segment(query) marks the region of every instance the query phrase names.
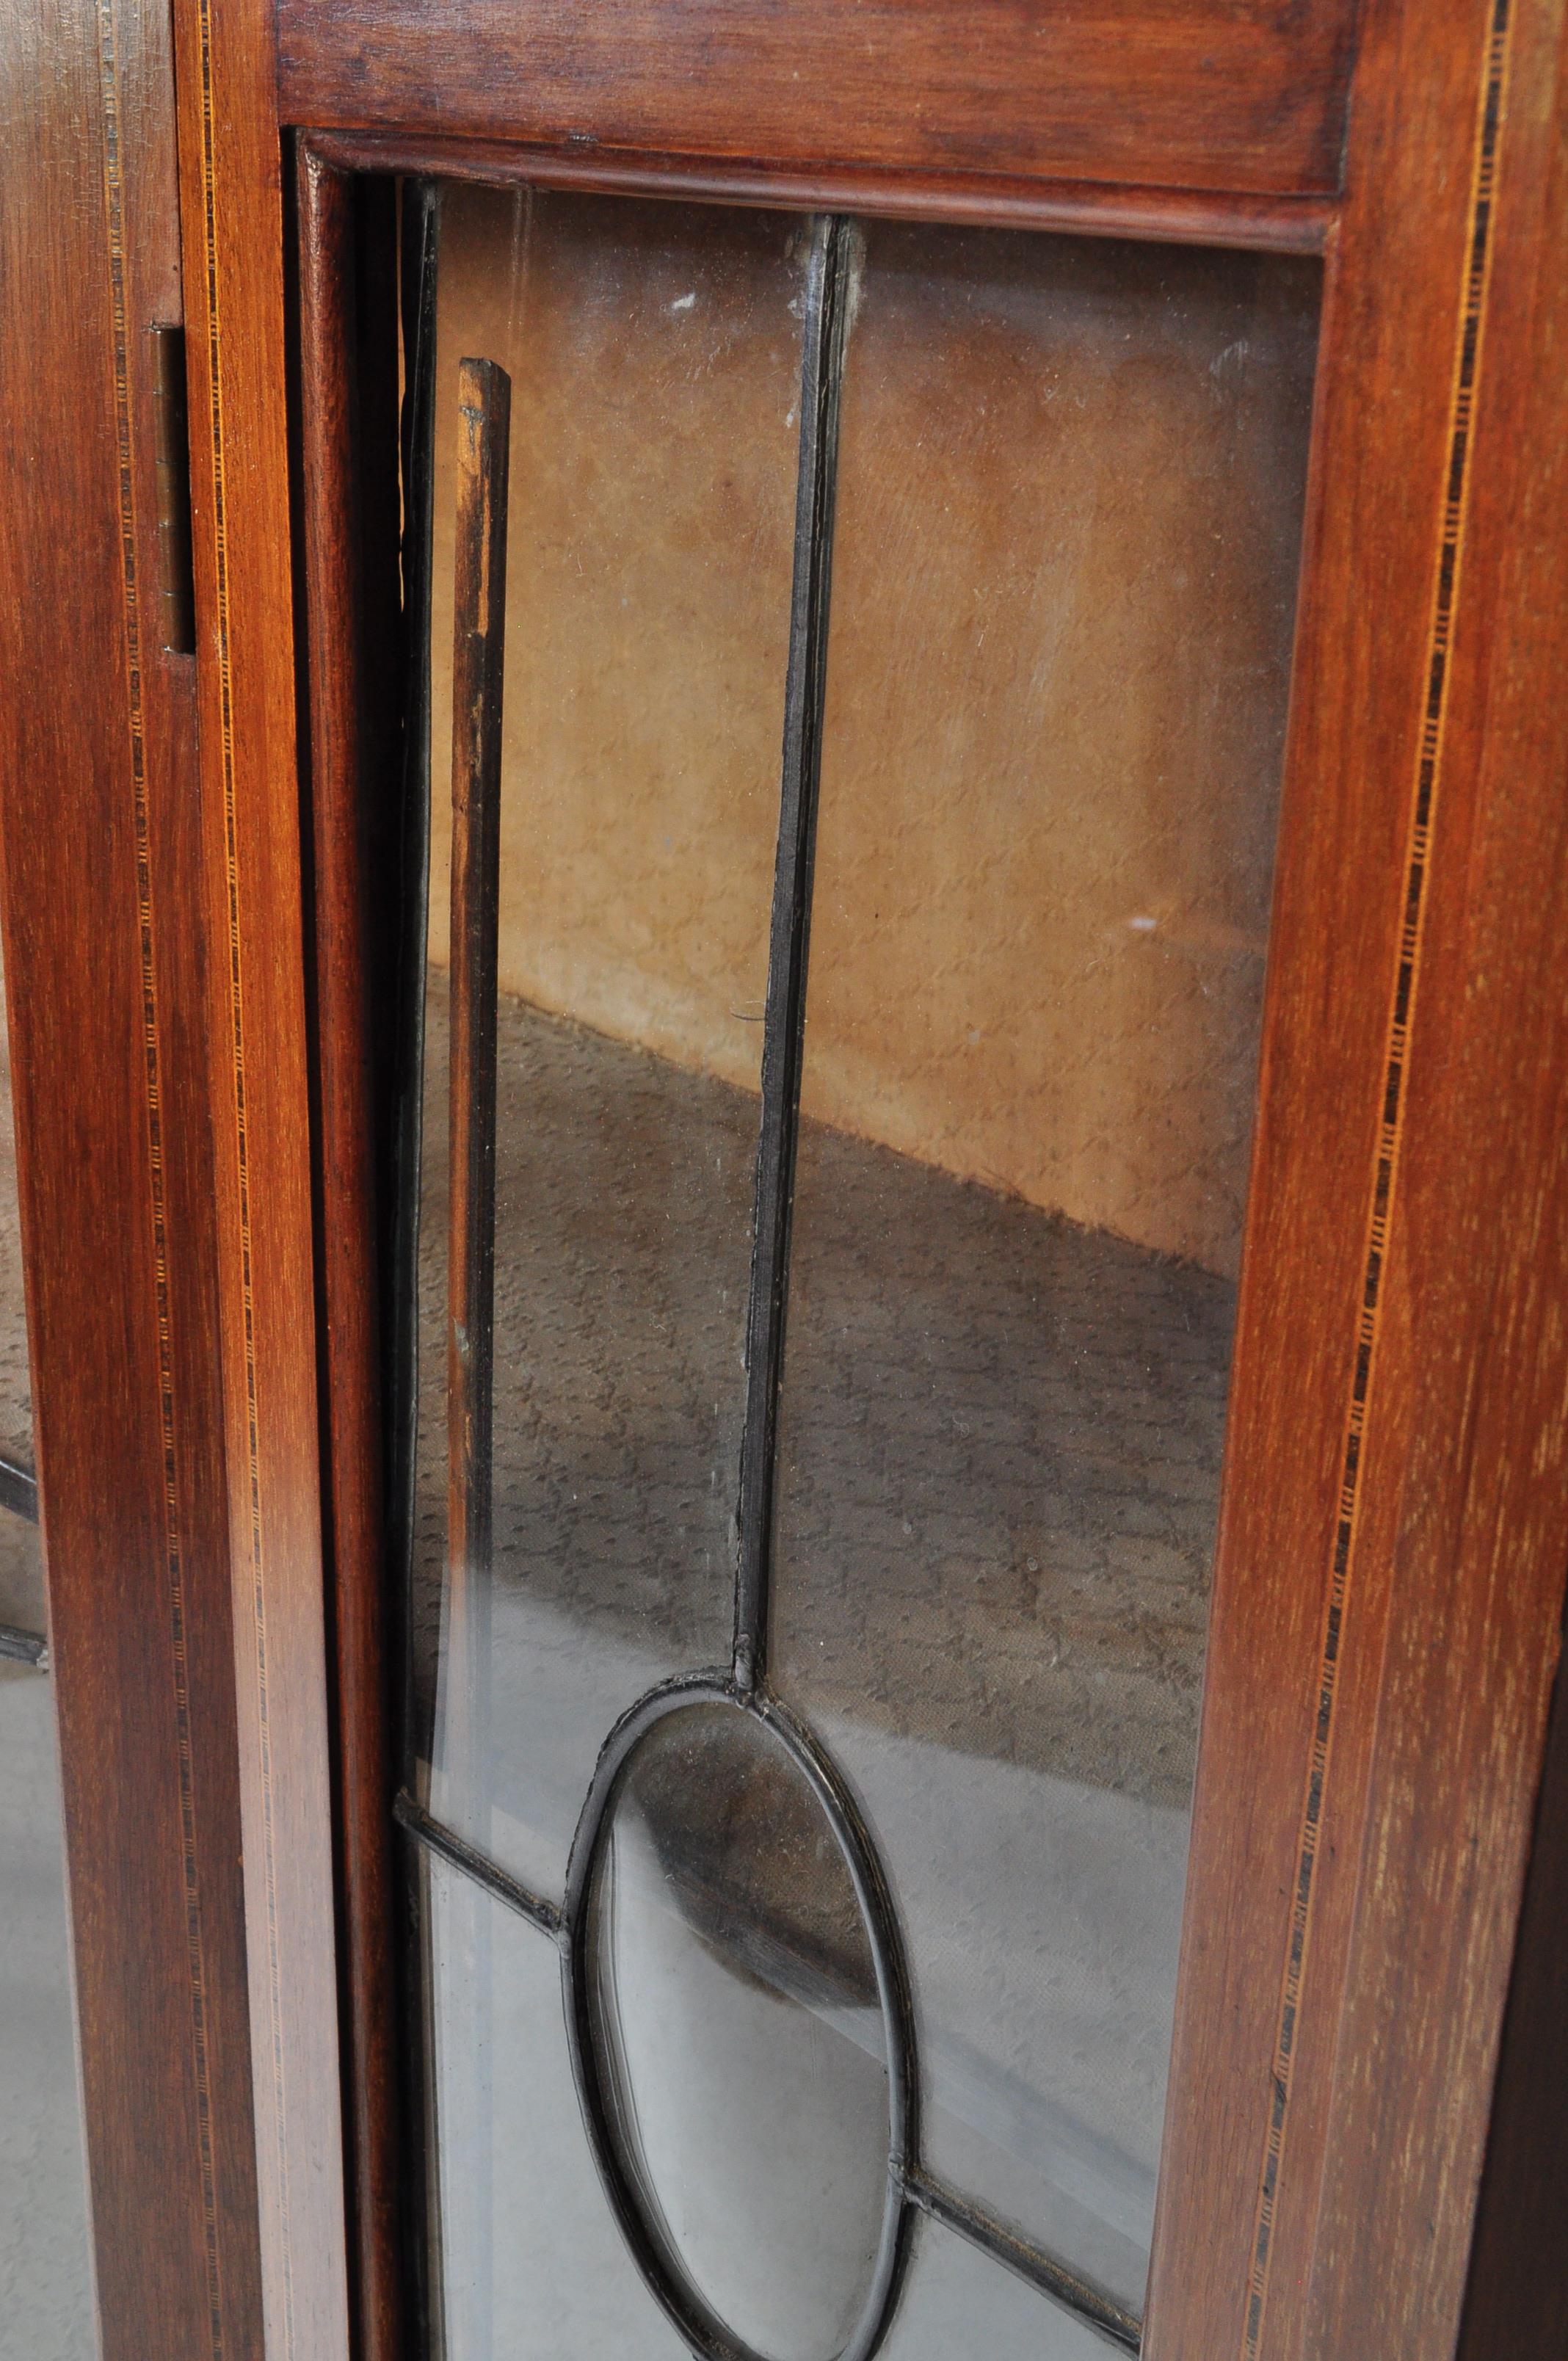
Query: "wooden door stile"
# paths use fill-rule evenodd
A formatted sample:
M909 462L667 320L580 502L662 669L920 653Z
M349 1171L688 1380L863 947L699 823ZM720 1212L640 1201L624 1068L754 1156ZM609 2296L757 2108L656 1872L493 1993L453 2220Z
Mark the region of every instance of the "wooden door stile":
M104 2361L217 2361L256 2350L258 2256L221 1410L212 1344L218 1249L212 1207L193 660L165 642L159 490L160 329L177 332L181 319L170 19L134 0L54 0L5 17L4 255L9 326L0 387L10 472L0 541L6 680L0 758L0 871L38 1476L42 1497L98 2326Z
M347 2295L322 1499L296 670L297 650L286 384L282 180L270 12L252 0L199 0L176 11L181 215L188 312L203 814L212 943L212 1097L222 1251L221 1337L226 1426L265 2343L269 2361L330 2361L347 2351Z
M365 453L364 368L396 386L396 329L364 351L355 185L301 148L296 178L300 247L300 417L302 467L313 491L302 515L310 679L311 933L315 1005L314 1125L321 1167L336 1177L333 1216L316 1235L323 1317L327 1541L338 1848L345 2158L355 2350L359 2361L395 2361L400 2349L395 1953L389 1689L384 1647L384 1464L380 1423L378 1206L373 1106L374 1033L365 983L370 938L368 807L389 795L398 743L367 690L366 656L396 648L397 528L379 533L372 511L385 473L395 502L395 470Z
M1156 2356L1328 2356L1369 2349L1452 2351L1563 1596L1560 1344L1549 1331L1563 1201L1555 1146L1529 1131L1541 1079L1542 970L1527 951L1557 879L1561 763L1541 747L1500 785L1486 707L1500 572L1534 563L1519 505L1552 442L1543 404L1524 434L1537 324L1527 276L1542 259L1550 107L1554 8L1373 9L1365 25L1343 225L1331 263L1259 1114L1149 2338ZM1478 1458L1485 1398L1533 1438L1528 1468L1496 1427ZM1505 1531L1515 1554L1506 1609L1495 1559ZM1496 1394L1487 1368L1512 1355L1509 1387ZM1497 928L1505 904L1519 932L1507 956Z

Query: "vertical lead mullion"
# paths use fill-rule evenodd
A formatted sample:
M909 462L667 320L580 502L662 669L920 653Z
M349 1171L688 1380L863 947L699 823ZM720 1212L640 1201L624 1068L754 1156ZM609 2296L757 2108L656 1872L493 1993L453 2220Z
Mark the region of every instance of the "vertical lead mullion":
M768 1633L768 1586L779 1379L781 1373L803 1044L811 884L825 686L839 403L849 305L852 224L825 215L814 224L807 269L796 510L780 810L762 1076L762 1111L747 1346L747 1391L741 1459L734 1666L737 1686L748 1691L764 1676Z

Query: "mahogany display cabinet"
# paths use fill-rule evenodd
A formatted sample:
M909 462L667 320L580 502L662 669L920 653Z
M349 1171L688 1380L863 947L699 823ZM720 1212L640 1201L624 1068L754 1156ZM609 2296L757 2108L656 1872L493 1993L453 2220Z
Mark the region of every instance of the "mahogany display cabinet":
M1568 1720L1557 1682L1568 1551L1568 27L1549 0L51 0L4 11L0 868L12 1121L0 1172L0 2353L190 2361L1559 2361L1568 2343Z

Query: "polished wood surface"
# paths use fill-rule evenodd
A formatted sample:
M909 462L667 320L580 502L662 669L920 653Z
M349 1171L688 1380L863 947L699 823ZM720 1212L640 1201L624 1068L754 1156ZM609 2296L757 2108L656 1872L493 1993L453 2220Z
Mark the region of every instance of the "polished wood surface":
M181 321L170 21L165 8L131 0L26 0L0 10L0 275L6 327L0 352L6 475L0 529L0 870L39 1473L43 1497L99 2326L105 2361L212 2361L259 2354L258 2260L221 1404L214 1336L217 1258L207 1096L194 668L166 647L159 537L159 328Z
M280 0L280 108L284 122L534 141L579 149L673 154L818 170L852 163L929 177L951 172L1110 181L1158 188L1266 192L1330 191L1337 186L1354 11L1342 0L1300 8L1285 0L1087 0L1070 10L1020 7L1012 0L798 0L787 9L737 0L603 0L591 9L558 0Z
M1563 919L1563 759L1545 688L1563 663L1523 587L1543 566L1563 432L1537 280L1556 243L1547 231L1561 16L1551 2L1507 15L1482 3L1455 12L1384 4L1369 13L1327 313L1249 1247L1244 1287L1148 2349L1163 2357L1452 2352L1563 1603L1564 1496L1560 969L1546 948Z
M385 1475L380 1430L377 1172L374 1142L374 1024L361 985L373 934L369 898L372 807L389 799L397 741L377 724L386 703L367 693L367 654L385 655L388 632L377 633L376 602L396 593L397 545L375 530L375 452L364 450L375 393L360 385L363 368L385 388L396 385L396 328L381 349L366 318L356 250L356 189L304 153L298 159L302 445L312 495L304 511L310 730L309 798L314 861L311 913L317 1024L316 1126L322 1166L340 1178L340 1210L319 1232L328 1455L326 1487L343 1964L346 2164L356 2355L364 2361L394 2361L400 2349L395 1955L387 1933L394 1916L389 1690L380 1607Z
M285 361L281 149L272 109L275 65L269 14L251 0L197 0L175 12L181 203L190 376L203 842L212 946L211 1097L222 1278L218 1327L226 1432L237 1709L266 2348L269 2361L323 2361L345 2351L348 2331L326 1619L323 1580L315 1281L293 569Z
M526 184L595 192L696 200L1121 236L1154 242L1226 246L1285 252L1320 253L1337 214L1337 199L1325 193L1260 195L1231 191L1176 190L1109 182L958 172L936 177L893 169L875 170L841 164L802 169L756 159L741 163L674 154L619 154L609 150L370 130L312 131L312 151L346 170L447 175L500 185Z

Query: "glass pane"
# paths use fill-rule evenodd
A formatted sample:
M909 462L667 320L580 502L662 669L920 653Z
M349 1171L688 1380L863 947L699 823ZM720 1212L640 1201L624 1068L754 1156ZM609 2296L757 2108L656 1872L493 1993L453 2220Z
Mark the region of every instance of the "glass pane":
M0 2361L88 2361L96 2350L90 2272L84 2160L79 2110L52 1692L48 1677L33 1668L0 1660Z
M444 193L437 371L433 840L422 1257L422 1393L416 1581L431 1807L543 1892L556 1895L598 1752L617 1716L664 1673L728 1660L762 1027L787 642L800 354L798 232L779 215L452 188ZM443 1607L446 1526L447 989L450 700L456 370L467 355L498 360L512 378L510 539L499 868L493 1567L463 1629Z
M96 2351L66 1906L63 1839L52 1688L46 1673L5 1653L42 1635L46 1620L38 1526L0 1506L0 2361L88 2361ZM0 1454L16 1465L31 1466L31 1404L21 1259L9 1058L0 976Z
M685 2349L636 2271L601 2191L567 2060L559 1958L550 1942L461 1876L433 1861L426 1874L438 2136L435 2169L444 2361L685 2361Z
M871 226L845 385L775 1554L773 1674L852 1776L902 1909L916 1994L928 2169L1135 2309L1142 2305L1158 2154L1258 1033L1316 321L1316 266L1258 257L884 225Z
M30 1637L41 1638L46 1623L43 1563L39 1527L0 1504L0 1625Z
M28 1471L33 1465L30 1379L19 1222L15 1131L7 1031L4 1019L4 975L0 968L0 1458ZM0 1625L41 1634L46 1621L41 1547L37 1525L0 1506Z
M987 2361L1112 2361L1121 2348L948 2227L924 2216L916 2226L909 2271L894 2326L881 2352L883 2361L966 2361L982 2354Z
M706 2312L771 2361L837 2361L869 2306L889 2199L890 2105L888 2055L872 1944L845 1853L805 1772L757 1716L716 1701L682 1707L653 1723L628 1760L600 1840L589 1894L590 2006L598 2078L624 2169L672 2280L694 2290Z
M30 1377L23 1279L9 1048L4 1016L4 978L0 970L0 1455L30 1470L33 1462Z

